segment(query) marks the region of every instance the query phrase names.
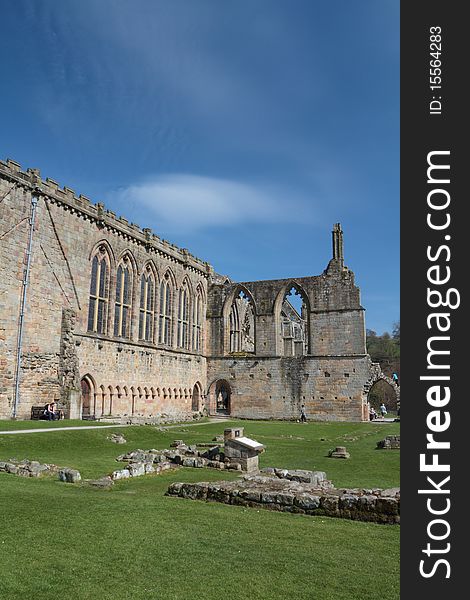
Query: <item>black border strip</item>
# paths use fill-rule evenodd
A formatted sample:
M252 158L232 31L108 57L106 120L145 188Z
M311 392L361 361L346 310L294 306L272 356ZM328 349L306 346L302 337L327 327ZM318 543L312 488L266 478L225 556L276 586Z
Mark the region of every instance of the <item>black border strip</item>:
M464 3L428 0L401 3L401 328L401 408L402 430L401 491L402 495L401 598L447 599L460 597L467 586L464 577L466 570L465 536L468 525L463 506L466 499L464 488L468 469L465 442L469 435L466 424L469 392L464 385L466 373L470 368L470 351L464 348L470 331L465 314L469 271L466 214L468 199L466 134L468 127L465 87L468 71L465 58L469 27L463 15ZM429 465L433 460L450 467L449 471L424 471L420 466L420 454L425 454L424 462ZM428 288L439 292L454 305L460 296L459 308L440 306L432 308L429 303L440 304L437 292L428 299ZM427 436L434 433L433 439L450 443L450 448L429 449ZM428 160L434 164L449 165L450 169L431 169L428 182ZM441 88L430 89L432 76L441 76ZM438 320L442 328L449 326L448 332L439 331L437 317L429 317L434 313L446 314ZM444 280L449 273L450 277L447 283L430 283L429 278ZM432 225L450 224L442 229L434 229L427 223L428 215ZM428 343L432 350L444 350L450 354L429 354ZM449 205L441 210L428 205L446 204L449 198ZM442 400L445 396L447 386L450 393L450 401ZM437 58L430 53L438 51L437 40L441 51ZM440 376L450 379L419 379ZM432 432L441 424L442 432Z

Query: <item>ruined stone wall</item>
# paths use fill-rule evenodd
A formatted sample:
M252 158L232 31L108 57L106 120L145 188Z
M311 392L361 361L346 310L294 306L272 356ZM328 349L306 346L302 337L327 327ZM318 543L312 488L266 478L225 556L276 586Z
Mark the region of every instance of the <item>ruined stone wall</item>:
M93 394L101 394L101 385L109 391L109 387L173 390L165 396L142 392L141 402L134 405L134 411L144 413L186 411L195 383L205 390L206 370L203 356L205 331L203 327L203 345L199 351L177 348L177 294L185 279L192 297L200 288L203 300L202 314L205 315L208 279L213 271L209 265L192 256L188 251L177 247L104 209L101 204L94 205L84 196L77 197L69 188L60 188L53 180L42 181L35 170L22 171L17 163L9 161L0 164L0 418L11 418L14 399L16 352L21 293L31 210L31 193L37 188L38 199L24 327L21 393L17 416L28 419L31 405L43 404L54 398L65 399L66 392L77 387L80 378L87 374L96 385ZM138 341L140 276L149 263L156 280L156 318L159 310L158 284L167 271L175 294L173 300L173 341L171 347L159 348L157 343L144 343ZM111 272L107 329L106 334L86 336L87 328L92 253L101 244L109 254ZM117 264L126 252L129 258L133 275L130 339L122 340L113 337L113 320ZM132 396L115 394L113 414L132 414ZM68 315L64 323L62 311L71 311ZM155 337L159 331L155 322Z
M211 412L215 412L215 382L222 379L228 382L231 391L230 404L230 415L243 418L284 419L299 419L301 403L306 405L307 418L318 420L333 420L358 421L364 419L364 385L369 373L369 361L367 357L347 358L334 357L326 358L305 357L238 357L230 359L222 358L208 360L208 372L209 400Z
M201 410L205 403L215 413L217 382L226 381L231 394L230 413L235 416L250 418L298 418L301 404L305 404L309 418L332 420L358 420L368 418L365 408L367 389L374 381L365 345L364 311L352 271L343 265L342 232L338 223L333 232L333 257L324 273L315 277L236 283L214 272L213 268L190 254L104 208L47 178L44 182L36 170L22 171L17 162L0 162L0 418L11 418L14 399L16 351L21 295L33 191L38 198L24 334L18 417L29 418L31 406L59 398L70 416L81 416L80 382L85 380L90 387L91 415L186 416L192 409ZM286 356L280 316L285 295L292 287L303 297L308 339L301 356ZM103 334L87 331L92 260L97 251L106 256L110 274L107 317ZM186 284L191 302L199 291L202 305L201 316L202 339L200 347L177 347L178 292ZM230 312L233 301L241 292L253 306L255 352L230 352ZM125 337L115 337L113 324L118 265L126 258L133 279L129 329ZM154 337L149 343L139 340L140 278L148 266L156 282ZM166 276L173 291L171 344L158 344L159 284ZM198 400L195 407L191 401L194 389ZM189 328L192 334L192 311L190 307Z
M366 353L365 342L364 311L360 303L359 289L355 286L353 273L339 261L332 260L322 276L281 280L235 283L231 282L212 284L209 290L208 319L208 346L212 354L208 361L209 402L211 411L216 411L215 382L225 379L231 388L230 414L246 418L299 418L301 404L305 404L309 418L329 420L360 420L366 418L364 386L370 376L370 360ZM304 299L308 316L308 351L305 356L293 357L284 356L281 331L281 307L285 295L293 286ZM227 340L230 333L227 317L231 303L240 290L249 295L255 309L255 353L230 353Z

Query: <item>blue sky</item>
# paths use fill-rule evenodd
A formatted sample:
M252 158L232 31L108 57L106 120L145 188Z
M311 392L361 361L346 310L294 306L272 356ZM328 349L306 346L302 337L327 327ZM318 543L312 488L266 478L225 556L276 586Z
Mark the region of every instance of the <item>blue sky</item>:
M346 264L355 272L366 313L366 326L382 334L399 318L399 0L330 0L110 0L16 1L2 4L2 70L0 159L12 158L98 202L212 263L217 271L241 281L321 274L331 256L331 228L340 221L344 231Z

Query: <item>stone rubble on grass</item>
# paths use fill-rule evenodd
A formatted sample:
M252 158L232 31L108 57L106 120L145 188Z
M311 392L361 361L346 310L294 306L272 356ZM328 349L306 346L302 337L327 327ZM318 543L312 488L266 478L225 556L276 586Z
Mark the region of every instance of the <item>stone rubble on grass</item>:
M127 468L114 471L110 476L113 481L118 480L142 476L148 474L155 474L157 475L166 470L178 468L176 467L178 466L170 462L159 462L156 464L149 462L131 462L127 467Z
M43 464L37 461L31 461L27 459L24 459L20 461L16 459L11 459L8 461L0 461L0 471L25 477L36 477L56 475L64 468L53 464Z
M238 463L226 458L219 445L203 444L206 449L198 450L196 445L188 445L182 440L175 440L170 444L171 448L162 450L152 449L146 450L138 449L130 451L117 457L116 461L129 463L126 468L114 471L111 475L112 480L116 480L139 476L152 473L157 474L170 468L176 468L180 466L194 468L212 468L221 470L242 471L242 466Z
M75 469L69 468L62 468L59 472L59 480L68 483L78 483L81 479L81 475L79 471Z
M122 433L113 433L112 435L107 438L108 439L112 442L118 444L125 444L128 442L127 441Z
M400 449L400 436L398 435L389 435L391 436L386 436L386 438L378 442L377 443L377 448L382 449Z
M285 479L301 483L309 483L315 485L320 488L325 489L332 488L333 484L328 480L327 481L326 473L322 471L315 471L292 469L282 469L269 467L261 470L264 475L270 475L281 479Z
M400 489L394 488L385 490L377 489L340 489L320 487L316 484L299 482L271 475L270 476L252 475L245 475L237 481L227 481L188 483L175 482L168 487L167 495L185 498L220 502L228 504L310 515L320 515L389 524L396 524L400 522Z
M78 470L67 467L62 467L52 464L42 464L37 461L32 461L25 459L19 461L15 459L10 459L8 462L0 461L0 471L7 472L18 476L29 477L36 477L58 475L60 481L71 483L76 483L81 481L81 476Z

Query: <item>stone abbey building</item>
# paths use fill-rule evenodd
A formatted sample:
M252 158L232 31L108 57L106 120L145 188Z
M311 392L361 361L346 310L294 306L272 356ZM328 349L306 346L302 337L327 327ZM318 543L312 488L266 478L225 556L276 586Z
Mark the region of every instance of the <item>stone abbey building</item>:
M0 165L0 418L30 418L31 407L57 399L69 418L127 417L137 421L167 415L171 418L185 418L196 413L227 414L244 418L298 418L302 403L311 419L360 421L368 418L367 395L372 385L384 376L365 351L364 311L352 272L344 265L342 232L338 223L333 230L333 258L320 276L240 283L215 273L211 265L119 216L47 178L44 182L35 168L23 171L18 163L8 160Z

